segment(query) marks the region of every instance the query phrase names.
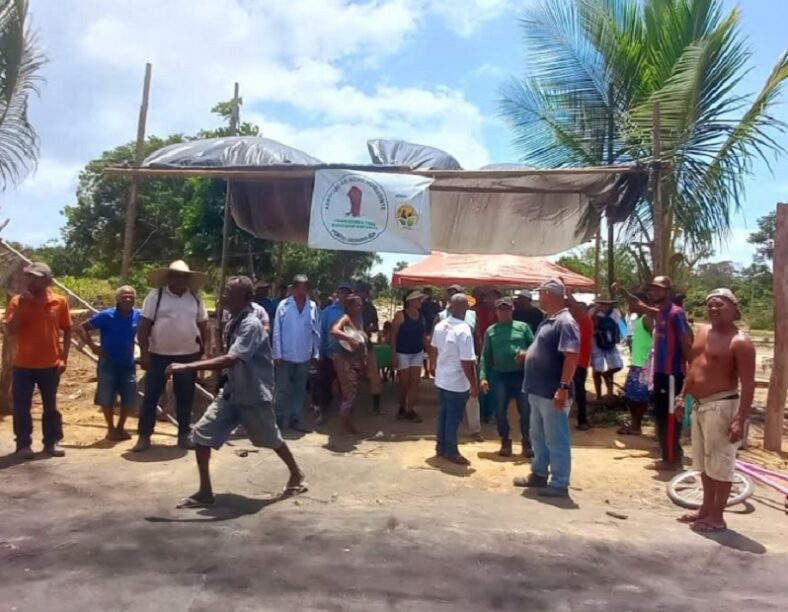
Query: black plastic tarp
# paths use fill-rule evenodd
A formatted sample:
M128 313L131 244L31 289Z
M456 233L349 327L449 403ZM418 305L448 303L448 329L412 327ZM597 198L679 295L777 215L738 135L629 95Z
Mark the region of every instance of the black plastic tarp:
M462 170L460 164L454 157L442 150L429 146L411 143L399 140L373 139L366 142L372 162L377 165L407 166L414 170Z

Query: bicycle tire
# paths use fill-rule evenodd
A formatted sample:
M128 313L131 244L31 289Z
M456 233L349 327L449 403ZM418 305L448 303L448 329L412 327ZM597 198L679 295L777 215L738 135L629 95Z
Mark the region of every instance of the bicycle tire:
M674 477L668 484L666 488L668 497L676 504L682 507L690 509L698 509L702 504L702 487L699 470L689 470ZM754 484L748 476L736 470L730 496L726 505L728 507L744 502L754 493Z

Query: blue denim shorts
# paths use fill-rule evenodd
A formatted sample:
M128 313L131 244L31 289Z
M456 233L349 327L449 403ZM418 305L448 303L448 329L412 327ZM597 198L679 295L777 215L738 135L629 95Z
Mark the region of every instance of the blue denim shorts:
M106 358L101 357L97 367L97 375L98 381L94 403L105 408L114 406L116 398L120 397L120 405L126 408L132 408L136 405L137 389L136 370L135 365L117 364Z

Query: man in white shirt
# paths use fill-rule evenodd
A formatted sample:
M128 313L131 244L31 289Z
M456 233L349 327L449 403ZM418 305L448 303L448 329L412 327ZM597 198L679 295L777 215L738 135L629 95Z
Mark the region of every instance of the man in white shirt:
M274 322L273 343L273 356L276 369L276 393L275 408L278 426L283 432L287 427L307 434L310 430L301 423L305 398L310 362L317 362L319 355L320 333L320 314L316 303L309 299L309 282L306 276L297 274L292 283L292 295L278 304Z
M436 454L458 465L469 466L470 462L460 454L458 447L458 429L464 413L469 395L474 398L478 397L478 384L476 374L476 355L474 347L474 337L471 328L465 321L465 316L468 309L468 300L466 295L459 293L452 296L449 307L450 316L437 324L434 329L431 343L433 358L436 364L435 383L439 396Z
M191 271L184 261L175 261L168 268L152 271L151 283L155 288L150 291L144 301L138 331L138 339L141 351L140 365L146 371L144 399L140 409L138 429L139 438L132 450L137 453L149 450L156 421L156 409L167 380L165 371L170 364L198 361L203 355L207 330L208 315L204 303L197 294L198 289L205 281L205 274ZM192 408L196 378L196 372L180 372L172 377L178 424L178 446L185 449L194 449L190 437Z

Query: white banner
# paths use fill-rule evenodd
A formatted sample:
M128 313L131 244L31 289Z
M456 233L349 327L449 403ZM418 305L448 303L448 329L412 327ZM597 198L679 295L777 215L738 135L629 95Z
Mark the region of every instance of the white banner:
M316 171L312 199L308 243L311 247L327 249L359 251L377 251L420 254L431 253L429 187L434 180L426 177L379 172L368 172L332 169Z

